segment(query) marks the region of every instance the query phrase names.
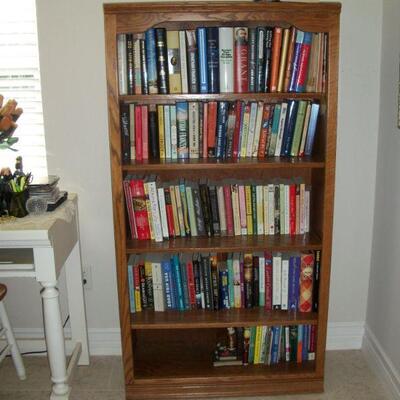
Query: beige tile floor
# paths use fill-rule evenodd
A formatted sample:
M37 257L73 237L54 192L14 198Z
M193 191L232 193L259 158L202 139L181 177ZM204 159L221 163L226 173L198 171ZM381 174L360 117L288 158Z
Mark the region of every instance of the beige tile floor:
M325 394L301 395L251 398L253 400L391 400L384 392L382 384L368 368L361 351L336 351L327 353ZM72 384L71 400L120 400L124 398L121 359L117 357L92 357L91 367L78 367L75 372ZM38 400L49 399L49 369L46 357L24 357L27 374L27 380L22 382L17 379L10 359L6 360L0 367L0 400ZM250 400L250 398L240 398L240 400Z

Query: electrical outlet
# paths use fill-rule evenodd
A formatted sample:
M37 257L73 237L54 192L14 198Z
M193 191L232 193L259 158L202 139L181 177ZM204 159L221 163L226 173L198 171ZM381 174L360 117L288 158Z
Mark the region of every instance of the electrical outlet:
M92 273L91 266L84 266L83 269L83 280L84 288L87 289L91 289L92 287Z

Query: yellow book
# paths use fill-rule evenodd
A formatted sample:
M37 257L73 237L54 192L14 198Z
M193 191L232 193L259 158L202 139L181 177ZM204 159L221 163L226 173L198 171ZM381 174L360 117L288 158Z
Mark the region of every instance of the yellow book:
M251 186L246 184L245 189L246 209L246 219L247 231L247 235L254 235L253 231L252 210L252 203Z
M290 34L290 29L284 29L283 32L282 48L281 55L279 73L277 92L282 92L284 87L285 74L286 70L286 63L288 51L288 47Z
M262 326L257 326L256 329L256 335L254 349L254 364L259 364L260 362L260 356L261 344L261 340Z
M151 239L154 240L154 234L153 221L151 209L151 205L149 197L149 193L148 184L146 181L144 184L144 189L146 200L146 210L147 210L149 226L150 234Z
M135 305L136 312L138 312L142 311L141 304L140 284L140 277L139 270L139 266L137 263L134 267L134 281L135 287L134 289Z
M177 94L182 93L181 76L180 46L179 45L179 31L167 31L168 62L169 84L169 92L172 94Z
M178 215L178 211L176 199L175 194L175 187L176 186L172 185L168 188L170 188L170 194L173 212L173 218L175 234L177 236L181 236L180 229L180 227Z
M158 126L159 140L159 149L160 159L164 159L166 158L165 151L165 145L164 124L164 109L163 105L157 105Z

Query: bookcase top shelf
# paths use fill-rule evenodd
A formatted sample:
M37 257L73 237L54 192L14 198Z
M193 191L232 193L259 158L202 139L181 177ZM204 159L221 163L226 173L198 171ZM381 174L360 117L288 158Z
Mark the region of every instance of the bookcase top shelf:
M216 311L210 310L179 311L171 310L163 312L156 312L148 310L133 314L131 314L131 325L132 329L140 330L151 329L168 329L219 328L241 326L282 325L312 324L316 325L318 320L317 313L298 313L277 310L269 312L260 307L248 309L233 309Z
M222 93L218 94L170 94L164 95L160 94L146 95L128 95L119 97L123 103L158 104L172 103L178 101L234 101L238 100L247 101L263 101L269 103L274 103L292 99L301 100L322 100L326 97L324 93Z
M239 236L229 237L225 236L221 237L204 237L176 238L161 242L145 240L128 240L126 246L126 251L128 254L149 253L173 253L222 252L241 252L245 251L249 252L256 251L290 251L319 250L322 246L322 240L314 233L309 234L289 236L291 235Z

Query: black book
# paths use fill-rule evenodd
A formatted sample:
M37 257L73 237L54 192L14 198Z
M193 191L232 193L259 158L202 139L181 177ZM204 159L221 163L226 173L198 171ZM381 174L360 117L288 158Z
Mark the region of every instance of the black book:
M144 310L145 309L149 307L147 294L146 287L146 286L145 265L141 264L139 266L139 277L140 285L141 305Z
M218 311L219 307L219 279L218 264L217 255L213 253L210 257L211 280L212 288L213 309Z
M211 208L211 225L213 232L214 235L219 235L221 234L220 227L219 214L218 207L218 203L216 186L213 185L208 187L209 196Z
M127 90L128 95L130 95L134 94L134 84L135 86L134 77L134 63L133 38L133 34L126 34L126 41L127 63L127 84L128 92Z
M145 288L147 299L147 304L148 308L153 309L154 309L154 301L153 286L153 282L152 275L145 275ZM146 268L145 266L145 270L146 272Z
M237 357L239 360L243 360L244 340L244 328L242 327L237 327L236 330L236 339L237 353Z
M257 27L257 40L256 63L256 83L255 92L263 92L264 88L265 76L264 78L265 70L264 62L265 56L264 58L265 52L265 45L266 29L262 27Z
M129 104L122 104L120 109L121 131L121 139L122 163L129 163L131 158L130 141L130 125L129 108Z
M159 94L169 94L168 64L167 49L166 36L166 32L165 28L158 28L155 30L156 42L157 70L158 84Z
M262 88L264 92L269 92L270 88L269 88L271 64L272 52L272 50L273 28L266 28L265 43L264 67L264 83L263 88Z
M199 187L201 206L203 213L203 218L205 231L207 235L207 236L211 237L215 234L214 233L212 226L211 206L210 201L208 189L208 186L205 184L200 184Z
M198 235L198 236L202 236L206 235L206 231L205 229L203 212L201 204L201 199L198 185L196 183L192 188L193 201L196 220L196 224Z
M228 113L229 109L229 103L225 101L220 101L222 102L218 102L217 121L216 144L216 154L215 154L217 158L225 158L225 145L227 130Z
M253 259L253 306L258 306L259 304L259 256L254 256Z
M201 270L200 263L198 259L194 259L193 262L194 277L195 291L196 306L197 310L202 308L202 303L201 298L202 300L201 285Z
M219 31L218 27L207 27L207 55L208 71L208 75L209 93L219 93Z
M149 147L150 153L149 155L151 159L159 159L159 143L158 126L158 122L156 106L155 104L150 104L149 107L148 119L149 139Z
M321 251L316 249L315 254L314 270L313 273L314 273L313 280L313 311L316 312L318 311L318 307L319 287L320 274L321 260Z
M198 64L198 56L197 43L196 32L193 30L186 30L187 48L188 67L189 89L189 93L199 93L199 87Z
M248 43L249 47L248 58L248 63L249 85L249 92L255 92L256 86L256 69L257 37L257 33L256 28L248 28Z
M210 257L208 256L201 256L201 275L203 284L204 292L205 304L205 308L210 310L213 309L213 304L212 289L211 278Z
M142 93L145 94L149 94L148 81L147 67L146 58L146 48L145 41L144 39L140 39L140 51L141 67L141 71Z
M274 212L274 230L275 234L280 234L280 185L275 183L274 188L274 203L275 207Z
M288 105L288 109L286 117L284 131L282 141L281 156L290 156L293 138L296 122L298 110L299 102L295 100L289 100Z

